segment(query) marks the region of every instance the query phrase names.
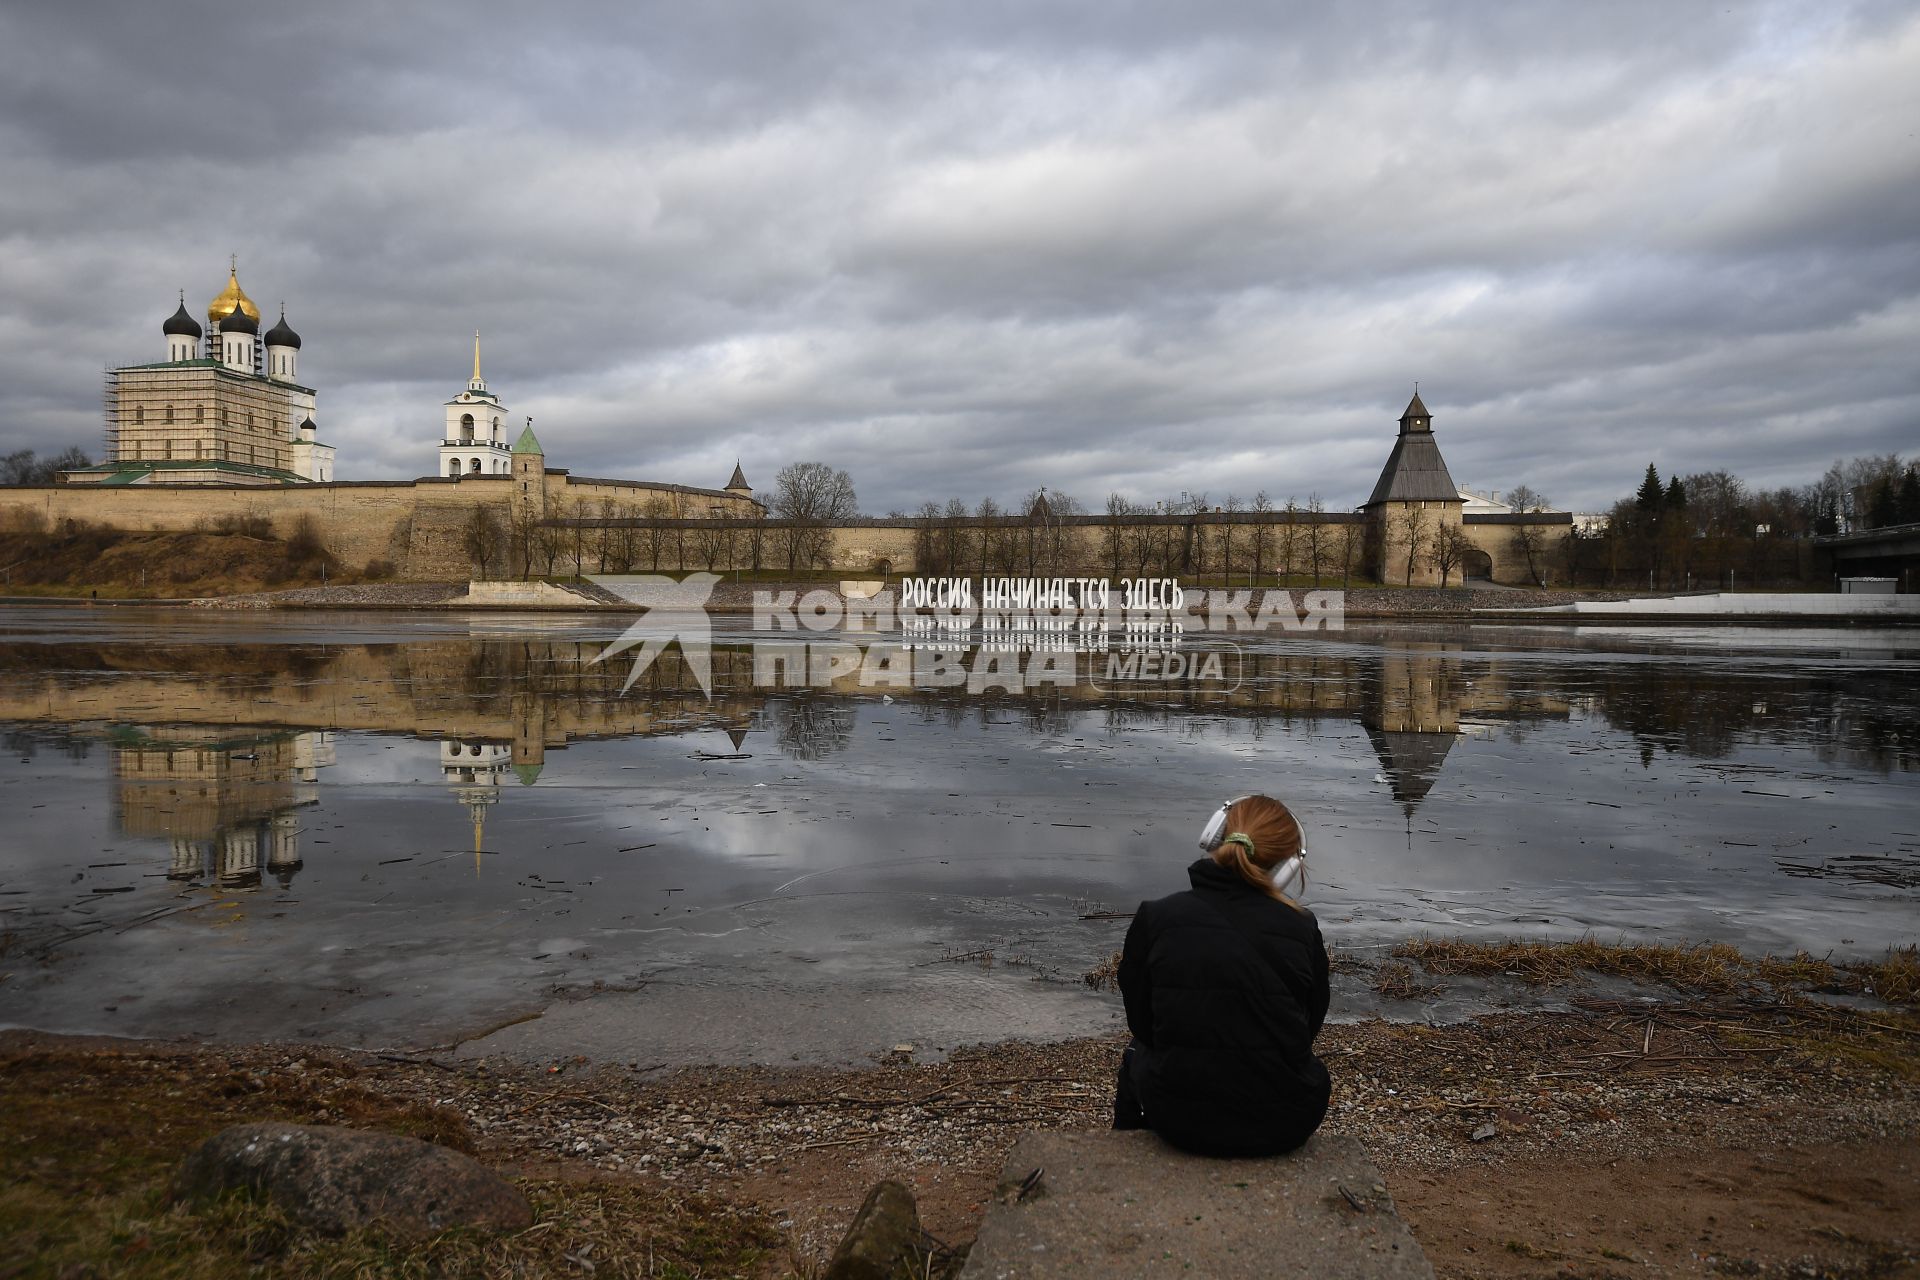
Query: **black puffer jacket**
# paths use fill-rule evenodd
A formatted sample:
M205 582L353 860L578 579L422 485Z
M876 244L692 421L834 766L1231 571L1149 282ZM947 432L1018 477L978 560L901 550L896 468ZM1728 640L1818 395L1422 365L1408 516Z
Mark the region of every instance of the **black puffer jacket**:
M1328 960L1313 914L1272 899L1208 858L1188 868L1193 889L1141 904L1127 935L1118 977L1135 1046L1129 1056L1131 1079L1148 1125L1177 1146L1216 1155L1265 1155L1290 1150L1306 1141L1324 1117L1330 1094L1329 1076L1310 1048L1329 1008Z

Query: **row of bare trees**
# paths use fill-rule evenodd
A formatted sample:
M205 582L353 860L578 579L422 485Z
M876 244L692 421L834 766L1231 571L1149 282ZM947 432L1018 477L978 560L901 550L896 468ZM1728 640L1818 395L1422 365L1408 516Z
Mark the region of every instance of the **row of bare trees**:
M530 504L514 503L504 512L476 506L461 529L462 548L479 576L609 573L782 568L795 572L830 565L832 527L857 516L857 500L849 474L818 463L797 463L778 473L769 503L770 513L785 523L773 527L754 520L724 520L734 509L721 504L676 508L662 495L638 502L608 498L578 501L540 510Z
M1264 581L1271 575L1349 582L1361 564L1365 526L1351 517L1330 518L1317 495L1302 503L1293 497L1278 505L1263 491L1247 502L1231 495L1214 505L1202 494L1148 504L1110 493L1101 519L1086 520L1087 511L1070 495L1038 489L1009 511L989 497L971 508L961 499L925 504L915 516L914 555L918 571L929 574L1075 574L1102 567L1114 577L1174 575L1197 579Z

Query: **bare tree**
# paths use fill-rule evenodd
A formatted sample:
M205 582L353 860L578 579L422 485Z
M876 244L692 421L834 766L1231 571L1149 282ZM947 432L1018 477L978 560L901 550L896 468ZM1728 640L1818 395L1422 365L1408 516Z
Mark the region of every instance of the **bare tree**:
M1315 587L1320 587L1325 549L1325 533L1323 527L1324 503L1316 492L1310 496L1308 505L1307 552Z
M968 527L968 510L964 499L954 497L949 499L942 512L942 536L945 550L944 561L946 573L957 573L970 561L974 542Z
M979 502L975 515L979 524L978 535L978 574L983 577L991 573L1000 560L1002 537L996 523L1001 513L996 501L989 496Z
M748 553L750 569L756 573L762 569L766 552L769 531L759 517L763 514L763 509L755 508L755 522L748 531Z
M1130 523L1140 514L1132 502L1118 491L1109 493L1106 504L1106 519L1101 536L1110 573L1116 577L1123 575L1128 562L1130 547L1129 533L1133 527Z
M805 561L809 566L826 563L829 558L827 526L857 515L857 497L849 474L819 462L800 462L784 467L775 478L771 509L776 516L793 524L787 529L787 568L794 571Z
M584 522L589 516L588 504L583 500L566 505L565 512L571 523L567 528L567 548L571 555L574 577L582 577L584 560L589 540L589 531Z
M917 573L928 575L944 574L946 570L939 527L940 507L936 502L929 500L922 505L916 516L917 523L914 527L913 556Z
M19 450L0 457L0 485L44 485L53 483L60 472L82 468L92 464L84 449L70 447L49 458L39 459L32 449Z
M539 564L541 576L553 576L556 563L565 552L568 544L568 529L540 521L533 526L533 552Z
M1353 564L1364 542L1366 527L1363 521L1350 519L1340 525L1338 539L1340 553L1343 589L1350 587Z
M1431 541L1433 566L1440 573L1440 587L1446 587L1453 571L1463 566L1467 554L1475 549L1471 541L1459 525L1443 524L1435 531Z
M1417 567L1431 549L1431 523L1428 511L1424 507L1406 506L1392 514L1389 532L1389 545L1396 545L1404 549L1406 555L1404 585L1411 586L1411 579Z
M521 576L531 576L536 562L539 524L538 517L529 503L515 502L510 509L508 520L508 532L510 569L516 568Z
M1298 523L1299 507L1296 499L1290 495L1283 508L1284 521L1278 528L1279 557L1281 564L1281 576L1283 581L1291 577L1300 542L1300 528Z
M1524 483L1512 487L1508 494L1508 504L1515 513L1527 513L1545 510L1548 505L1548 499Z
M1540 571L1539 564L1545 552L1547 540L1545 527L1537 524L1524 523L1513 526L1511 540L1513 546L1525 560L1530 582L1536 586L1544 585Z
M490 507L476 504L462 530L462 546L475 567L477 577L483 580L489 576L492 564L501 552L504 536L498 518Z
M1233 569L1233 557L1235 536L1238 531L1237 523L1230 519L1216 525L1216 538L1219 555L1220 568L1226 583L1230 588ZM1240 501L1237 496L1230 493L1222 505L1224 513L1230 516L1237 515L1240 510Z
M1258 579L1264 574L1266 557L1272 540L1273 530L1267 518L1273 510L1272 502L1265 490L1256 493L1250 508L1257 518L1251 528L1249 553L1252 560L1251 578Z

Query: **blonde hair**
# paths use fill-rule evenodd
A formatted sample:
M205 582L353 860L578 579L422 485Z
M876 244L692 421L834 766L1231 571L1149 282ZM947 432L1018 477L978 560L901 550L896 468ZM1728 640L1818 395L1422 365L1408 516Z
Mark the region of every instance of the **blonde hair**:
M1210 855L1219 866L1236 871L1250 886L1291 906L1298 906L1272 882L1273 869L1302 851L1303 839L1299 822L1284 803L1260 794L1237 800L1227 811L1224 827L1227 836Z

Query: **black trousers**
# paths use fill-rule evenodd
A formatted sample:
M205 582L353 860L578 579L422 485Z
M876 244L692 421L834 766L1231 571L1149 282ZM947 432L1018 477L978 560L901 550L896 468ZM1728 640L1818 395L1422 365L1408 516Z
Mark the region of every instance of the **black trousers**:
M1131 1077L1131 1066L1136 1046L1130 1044L1123 1053L1118 1070L1114 1108L1113 1130L1145 1129L1149 1127Z

